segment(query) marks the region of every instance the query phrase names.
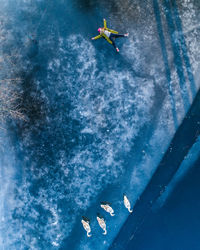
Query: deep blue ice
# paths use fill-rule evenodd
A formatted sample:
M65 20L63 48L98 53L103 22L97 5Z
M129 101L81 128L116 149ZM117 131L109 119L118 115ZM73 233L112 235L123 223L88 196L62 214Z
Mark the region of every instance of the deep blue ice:
M200 52L199 19L199 4L193 0L177 1L172 7L168 1L146 0L125 1L67 0L52 1L38 0L0 0L0 52L1 76L0 90L6 87L6 93L13 93L19 95L17 105L22 113L22 119L8 112L0 124L0 162L1 166L0 179L1 192L0 213L1 220L0 229L0 249L108 249L129 214L123 205L123 193L127 194L133 206L150 180L176 131L193 101L200 85L198 80ZM116 40L121 53L117 54L110 44L103 40L92 41L91 37L97 35L97 28L102 25L103 18L107 19L108 26L123 33L130 32L130 37ZM103 200L111 202L117 216L113 217L101 210L99 203ZM96 221L96 212L101 213L106 219L108 234L104 236ZM88 238L80 222L82 214L91 220L92 237Z

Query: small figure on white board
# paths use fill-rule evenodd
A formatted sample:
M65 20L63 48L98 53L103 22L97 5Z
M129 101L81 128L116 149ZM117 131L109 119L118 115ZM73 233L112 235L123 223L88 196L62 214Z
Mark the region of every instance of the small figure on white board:
M110 213L111 216L114 216L115 215L114 212L113 208L112 208L110 203L108 202L101 202L101 206L100 204L101 208L103 208L106 212Z
M107 234L106 225L104 218L98 214L97 215L97 220L100 227L104 230L103 234L106 235Z
M90 223L89 219L83 216L82 215L82 219L81 222L84 228L87 232L87 236L89 237L93 236L90 234L91 230L89 223Z
M124 200L124 204L126 208L127 208L130 213L134 212L132 211L134 210L131 210L131 207L130 202L125 194L123 196Z

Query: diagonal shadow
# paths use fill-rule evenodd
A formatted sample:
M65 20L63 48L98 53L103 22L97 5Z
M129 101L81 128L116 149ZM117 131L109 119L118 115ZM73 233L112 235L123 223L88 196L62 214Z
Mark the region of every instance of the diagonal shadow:
M171 84L171 74L169 65L168 61L168 57L167 52L165 40L163 31L161 19L158 2L157 0L153 0L153 4L154 12L157 24L157 28L160 41L161 48L162 52L163 59L165 68L166 76L168 84L168 89L170 97L170 100L172 108L172 112L174 123L175 129L175 131L178 126L178 121L176 111L176 107L174 98L173 91Z
M181 46L180 47L182 50L183 58L185 62L186 68L187 73L190 84L192 95L193 99L195 97L197 89L196 88L195 81L192 72L190 61L188 54L187 47L183 32L181 19L179 13L178 8L176 2L176 0L171 0L172 8L176 25L177 29L179 33L178 32L179 41Z
M176 27L175 27L172 15L171 8L169 0L163 0L164 7L164 11L166 18L169 34L170 39L173 52L174 56L174 63L176 67L176 71L179 79L179 83L181 91L183 102L185 112L187 112L188 109L190 105L189 97L187 92L186 89L186 79L184 73L184 67L181 56L181 48L179 44L174 36L174 32L176 31ZM185 92L184 90L185 88Z

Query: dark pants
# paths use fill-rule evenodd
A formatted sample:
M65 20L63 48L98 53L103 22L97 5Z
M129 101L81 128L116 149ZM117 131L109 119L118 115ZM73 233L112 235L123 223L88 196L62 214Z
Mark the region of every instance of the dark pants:
M120 34L115 34L111 33L109 38L112 42L112 46L113 45L115 49L117 48L115 43L115 39L119 37L124 37L124 35Z

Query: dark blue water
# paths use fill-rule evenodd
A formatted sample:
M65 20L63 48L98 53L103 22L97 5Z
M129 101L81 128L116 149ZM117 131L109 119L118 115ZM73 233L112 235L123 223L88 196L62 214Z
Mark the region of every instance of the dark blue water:
M141 227L134 239L134 241L130 242L126 249L153 249L158 250L162 249L166 250L177 249L181 249L185 250L188 249L199 250L199 214L200 204L198 199L199 193L199 178L200 174L199 170L200 160L199 158L191 167L191 169L181 182L180 181L178 185L172 193L165 205L158 211L150 216Z
M10 93L7 98L9 105L1 122L0 138L1 190L1 206L0 247L6 249L107 249L110 245L128 216L128 212L123 206L122 196L125 191L133 206L151 178L190 106L200 86L197 78L199 57L198 4L194 1L189 6L184 2L177 2L179 13L166 3L162 6L155 1L134 1L130 3L118 1L64 1L1 1L0 17L1 21L0 39L1 61L1 89L6 88L6 93ZM130 32L129 39L118 39L119 55L105 40L91 41L91 37L97 35L97 28L102 25L103 18L107 18L108 26L123 33ZM80 222L82 215L88 216L91 220L92 237L88 240ZM99 210L105 218L107 223L108 235L103 236L96 220L96 214ZM110 201L117 215L112 218L101 209L98 203L103 200ZM20 115L8 111L12 108L19 110ZM12 101L11 95L17 96L16 102ZM175 26L170 21L176 16ZM168 17L168 9L173 12Z

